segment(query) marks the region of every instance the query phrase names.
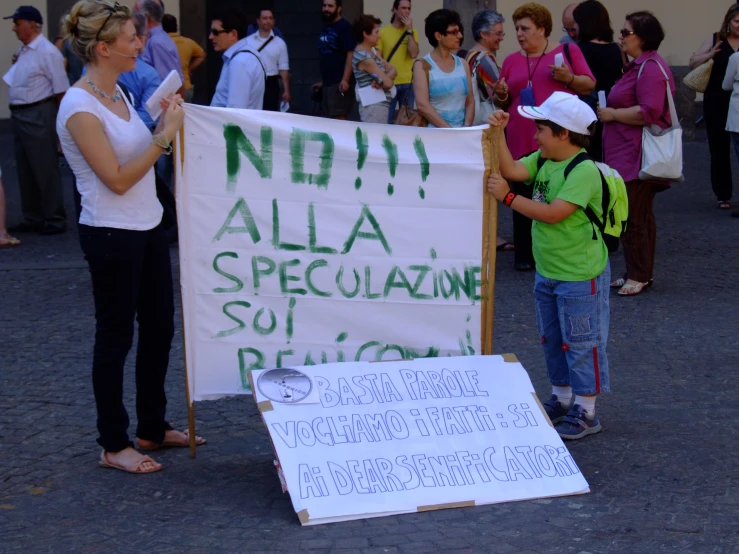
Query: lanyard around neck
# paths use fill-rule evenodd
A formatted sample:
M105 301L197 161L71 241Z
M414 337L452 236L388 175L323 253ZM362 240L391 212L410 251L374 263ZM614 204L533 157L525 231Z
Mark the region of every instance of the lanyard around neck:
M532 86L532 80L541 61L546 53L548 46L548 39L544 50L538 60L532 72L530 68L529 59L529 54L530 53L526 52L527 66L527 71L529 79L528 80L528 87Z

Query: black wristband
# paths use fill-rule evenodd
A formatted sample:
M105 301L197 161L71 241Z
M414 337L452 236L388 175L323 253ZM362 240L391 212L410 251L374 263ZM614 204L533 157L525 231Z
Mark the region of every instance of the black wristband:
M504 197L503 202L506 206L510 207L512 202L518 195L512 191L508 191L510 192Z

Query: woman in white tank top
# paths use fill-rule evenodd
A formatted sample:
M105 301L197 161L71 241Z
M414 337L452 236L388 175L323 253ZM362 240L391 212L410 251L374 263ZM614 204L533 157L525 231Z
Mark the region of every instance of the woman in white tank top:
M434 51L422 59L420 63L414 63L413 74L413 83L416 102L419 113L429 122L429 127L455 127L470 126L474 118L475 106L469 65L451 52L459 49L462 36L459 15L454 11L442 9L430 13L425 22L425 33Z
M137 437L140 449L151 449L161 446L187 446L188 438L185 433L173 430L166 420L164 384L174 327L173 287L167 236L161 224L162 207L157 198L153 166L163 153L171 154L171 143L185 119L180 96L173 96L162 104L166 110L153 137L117 85L120 73L133 70L142 45L132 22L130 9L109 0L80 0L64 18L64 29L78 56L86 63L87 73L71 87L61 102L57 120L57 130L64 153L76 177L82 205L79 226L80 243L90 269L95 306L96 328L93 362L93 387L97 408L98 442L103 448L99 463L102 467L118 469L132 473L148 473L160 470L162 465L135 450L127 432L129 421L123 402L123 367L132 343L135 318L139 323L139 338L136 363Z

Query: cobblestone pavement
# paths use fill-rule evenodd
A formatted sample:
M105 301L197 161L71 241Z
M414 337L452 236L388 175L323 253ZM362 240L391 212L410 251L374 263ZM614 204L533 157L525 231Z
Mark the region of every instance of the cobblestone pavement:
M603 396L598 405L605 432L568 446L593 490L589 495L440 511L302 528L274 473L270 444L250 396L196 404L198 432L210 441L193 461L184 449L156 454L167 467L162 473L143 477L98 469L90 372L94 320L89 278L74 230L57 237L24 236L21 248L0 251L0 325L2 329L0 375L0 552L313 552L387 554L478 552L648 553L661 552L739 553L739 448L737 316L739 298L734 280L739 274L739 221L716 209L707 179L707 146L701 142L685 145L687 182L657 196L658 256L654 288L636 298L612 297L610 354L613 393ZM516 352L543 397L548 393L542 354L539 349L531 290L534 275L513 272L510 253L500 255L496 291L496 352ZM180 333L176 334L168 382L169 418L186 425L182 346ZM11 137L1 135L0 150L12 223L19 217ZM502 235L510 228L510 214L503 209ZM613 258L614 275L624 267L619 254ZM126 376L126 390L133 390L132 363ZM71 181L66 179L66 197L71 201Z

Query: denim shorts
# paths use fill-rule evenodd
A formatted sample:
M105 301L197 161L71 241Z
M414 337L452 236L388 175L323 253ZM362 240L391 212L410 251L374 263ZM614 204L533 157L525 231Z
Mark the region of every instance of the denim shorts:
M534 292L536 307L537 323L550 381L555 386L571 386L576 395L589 395L610 391L608 360L606 351L610 317L609 307L610 261L603 272L591 280L574 282L549 279L536 272Z

